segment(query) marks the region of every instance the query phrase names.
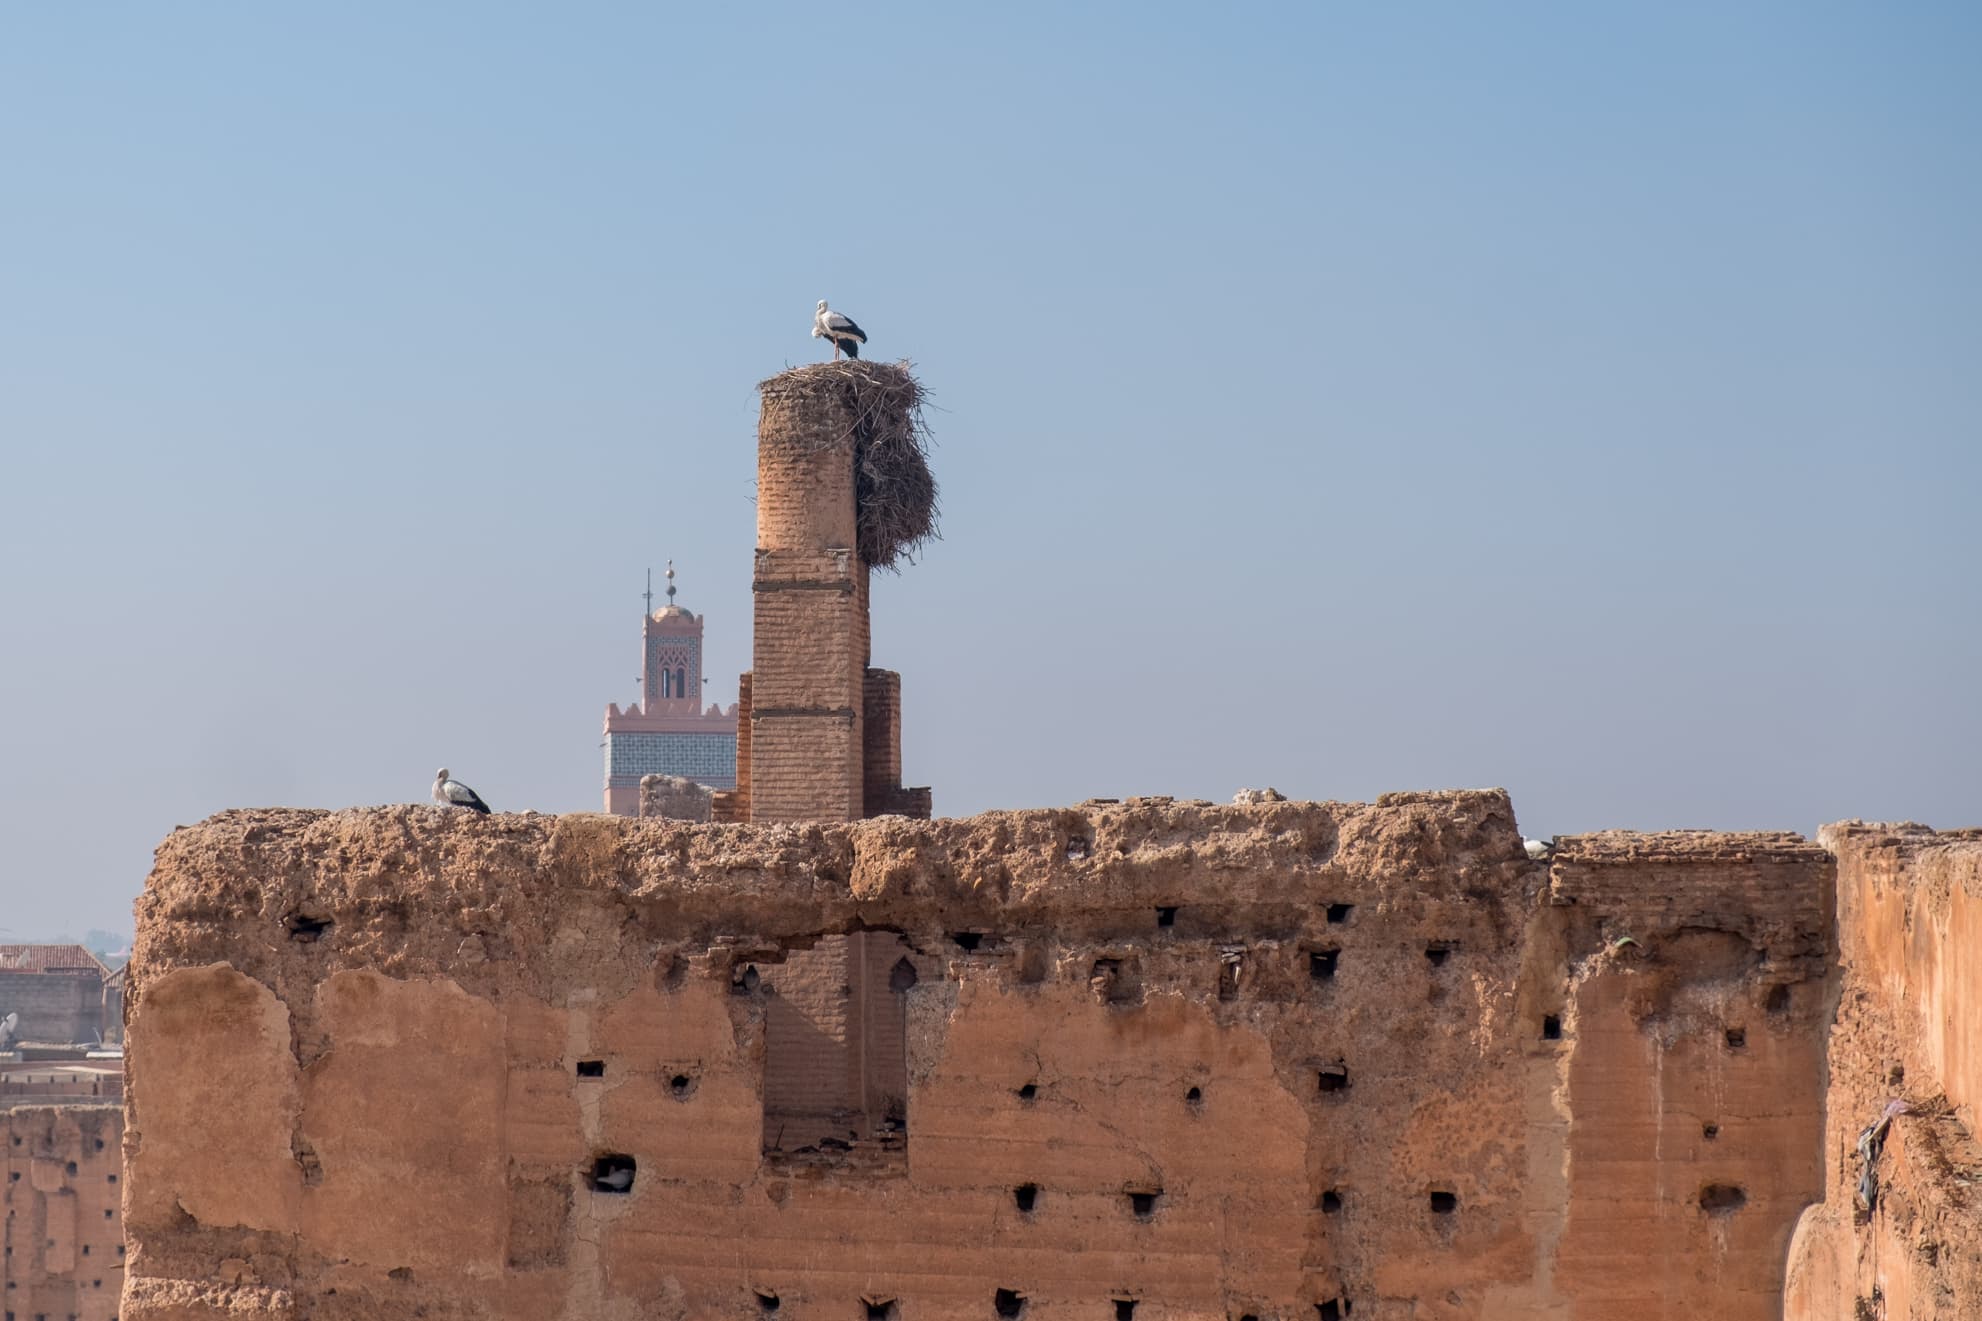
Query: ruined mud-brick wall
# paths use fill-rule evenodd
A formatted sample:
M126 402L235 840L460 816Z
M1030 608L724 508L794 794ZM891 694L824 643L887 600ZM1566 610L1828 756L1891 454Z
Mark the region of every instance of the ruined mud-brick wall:
M1829 1040L1825 1198L1800 1224L1789 1264L1788 1321L1967 1321L1982 1316L1982 1149L1976 1141L1978 1110L1982 1108L1982 830L1939 834L1921 827L1853 823L1827 828L1822 839L1838 854L1838 922L1841 965L1835 1024ZM1896 1100L1908 1103L1868 1153L1860 1153L1860 1136Z
M129 1023L132 1272L124 1321L274 1317L741 1318L1315 1318L1776 1318L1787 1234L1820 1182L1819 1073L1830 858L1778 836L1603 836L1568 842L1551 865L1529 862L1502 793L1392 795L1373 805L1108 803L953 820L702 827L601 816L473 815L430 809L229 812L166 840L141 903Z
M0 1292L7 1316L25 1321L37 1317L79 1321L109 1321L117 1315L124 1278L125 1250L121 1205L123 1110L114 1104L22 1105L0 1111L0 1164L4 1164L6 1182L0 1198L5 1217L0 1227L5 1253L0 1255Z

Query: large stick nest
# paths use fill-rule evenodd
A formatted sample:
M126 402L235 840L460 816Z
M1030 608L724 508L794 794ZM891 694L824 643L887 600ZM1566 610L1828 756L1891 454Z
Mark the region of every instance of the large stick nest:
M763 395L791 401L802 413L806 402L830 398L849 421L848 430L803 438L813 449L824 449L853 440L858 553L869 567L898 570L901 559L913 563L918 550L937 537L938 490L928 463L930 435L922 410L927 396L906 362L885 363L868 360L841 360L792 369L759 383Z

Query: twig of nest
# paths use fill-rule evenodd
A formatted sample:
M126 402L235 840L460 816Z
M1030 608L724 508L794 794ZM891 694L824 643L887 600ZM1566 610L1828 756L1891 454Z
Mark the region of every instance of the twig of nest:
M813 451L853 441L858 553L869 567L898 570L900 560L913 561L918 550L937 537L938 490L927 462L930 434L922 411L927 395L907 363L885 363L868 360L844 360L792 369L759 384L763 395L795 404L831 399L849 421L843 430L799 438Z

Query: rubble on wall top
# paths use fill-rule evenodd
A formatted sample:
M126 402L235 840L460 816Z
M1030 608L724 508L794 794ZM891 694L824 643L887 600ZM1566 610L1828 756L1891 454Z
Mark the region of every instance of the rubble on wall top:
M1643 832L1614 830L1556 837L1553 858L1558 865L1640 864L1650 862L1717 864L1748 862L1806 863L1826 860L1828 851L1797 832L1780 831L1724 832L1701 830Z
M1982 845L1982 827L1940 830L1915 822L1873 822L1851 819L1824 826L1819 833L1819 842L1834 853L1865 849L1894 849L1911 854L1932 847Z

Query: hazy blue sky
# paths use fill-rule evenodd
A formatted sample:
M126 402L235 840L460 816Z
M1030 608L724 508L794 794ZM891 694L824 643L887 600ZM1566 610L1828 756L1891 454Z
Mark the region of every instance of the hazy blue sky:
M603 704L634 695L643 568L676 559L686 605L709 614L711 696L728 703L748 654L756 381L821 354L808 319L825 296L868 328L870 356L914 358L936 399L944 541L874 593L874 661L904 672L906 765L945 814L1148 792L1223 799L1244 785L1343 799L1414 787L1506 785L1530 834L1618 826L1813 827L1849 815L1982 825L1982 8L1972 4L877 5L0 4L0 924L20 936L128 925L153 845L171 828L231 805L420 801L443 762L501 809L596 809Z

